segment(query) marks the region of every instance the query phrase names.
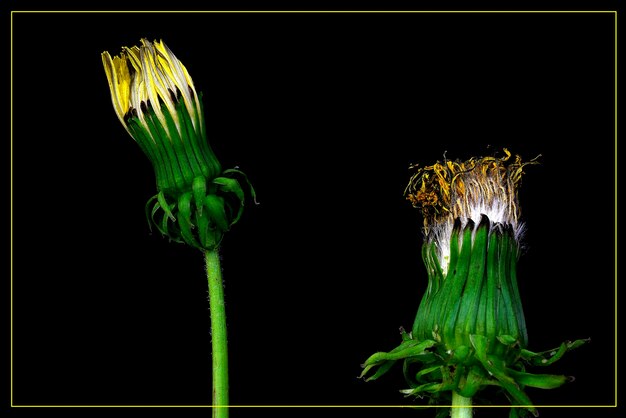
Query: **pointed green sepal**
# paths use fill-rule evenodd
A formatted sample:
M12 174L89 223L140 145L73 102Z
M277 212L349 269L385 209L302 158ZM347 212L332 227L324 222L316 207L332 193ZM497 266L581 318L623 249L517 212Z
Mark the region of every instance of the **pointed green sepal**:
M227 218L224 205L224 198L220 196L212 195L207 195L204 200L204 205L207 211L210 218L221 231L228 231L230 227L230 224Z

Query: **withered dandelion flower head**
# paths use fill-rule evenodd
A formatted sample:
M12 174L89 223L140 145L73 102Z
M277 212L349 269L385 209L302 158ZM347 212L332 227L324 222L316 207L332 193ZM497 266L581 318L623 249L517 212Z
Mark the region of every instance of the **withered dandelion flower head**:
M521 213L518 201L518 190L526 166L537 164L540 155L524 163L519 155L513 156L505 147L503 156L472 157L466 161L456 160L447 160L423 167L415 165L409 168L416 170L405 190L405 195L414 207L421 210L424 220L423 230L427 240L436 244L440 261L445 272L448 262L450 246L449 239L457 218L463 228L470 219L477 223L481 219L481 215L486 215L492 224L511 225L515 239L519 241L525 226L520 220Z
M446 161L423 167L411 166L415 170L405 190L405 196L413 206L420 209L424 218L422 256L428 274L428 285L422 297L411 331L402 333L402 343L392 351L373 354L363 365L363 378L373 369L378 370L366 380L374 380L385 374L397 361L404 360L403 372L410 388L400 392L417 397L429 397L432 404L465 405L486 386L500 386L512 404L525 406L526 410L514 410L511 414L537 413L523 387L555 388L567 381L567 376L535 374L526 371L526 366L546 366L556 361L566 352L583 344L585 340L563 343L559 348L538 353L527 350L528 338L516 274L520 240L524 226L520 219L518 190L526 166L537 164L538 157L526 162L504 149L504 157L491 156L471 158L466 161Z

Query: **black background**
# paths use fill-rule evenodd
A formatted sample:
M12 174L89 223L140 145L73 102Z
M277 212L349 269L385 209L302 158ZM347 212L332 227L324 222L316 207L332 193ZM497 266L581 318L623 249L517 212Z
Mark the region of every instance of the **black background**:
M563 340L592 337L592 343L571 353L550 368L533 371L574 375L577 381L554 391L528 390L536 405L612 405L615 401L614 159L614 14L372 13L119 14L13 14L13 223L13 404L23 405L210 405L210 341L206 281L201 253L148 233L143 204L156 192L150 164L119 123L113 110L99 53L137 44L140 38L163 39L185 65L204 96L209 139L224 167L240 166L254 183L260 205L248 203L242 220L224 240L221 252L226 290L232 405L397 405L414 403L396 391L404 387L399 368L375 383L359 381L360 365L372 352L392 349L399 341L398 327L410 328L427 280L420 257L421 217L402 197L410 163L431 163L443 157L464 159L508 148L526 160L542 154L542 165L528 168L519 197L528 230L518 272L532 350L556 348ZM414 411L397 409L341 409L335 415L416 416ZM232 409L232 417L280 412L256 409ZM563 416L563 409L542 408L542 417ZM613 412L604 409L566 411L597 416ZM297 409L293 414L326 414L329 410ZM503 415L502 410L478 410L477 416ZM196 410L152 410L164 416Z

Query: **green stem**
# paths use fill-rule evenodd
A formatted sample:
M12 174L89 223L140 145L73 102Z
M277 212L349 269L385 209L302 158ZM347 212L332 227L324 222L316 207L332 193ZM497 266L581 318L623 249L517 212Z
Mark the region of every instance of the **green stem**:
M227 338L224 296L219 255L217 249L205 251L206 268L209 288L211 327L212 341L213 393L212 397L213 411L212 418L228 418L229 413L228 404L228 363Z
M452 399L451 418L472 418L472 399L459 395L456 391L452 391Z

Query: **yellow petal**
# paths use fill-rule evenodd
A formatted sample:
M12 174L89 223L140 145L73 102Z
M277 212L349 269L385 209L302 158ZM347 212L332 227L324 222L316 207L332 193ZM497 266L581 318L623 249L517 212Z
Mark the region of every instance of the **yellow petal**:
M122 58L118 57L112 58L109 53L105 51L102 54L102 59L110 90L114 108L121 122L125 125L123 118L129 108L130 77L126 61Z
M198 116L198 112L200 108L199 100L192 80L184 66L176 57L163 41L155 41L154 44L158 54L157 56L161 63L167 75L175 84L181 92L185 105L190 115L195 130L200 133L200 128L197 124Z

